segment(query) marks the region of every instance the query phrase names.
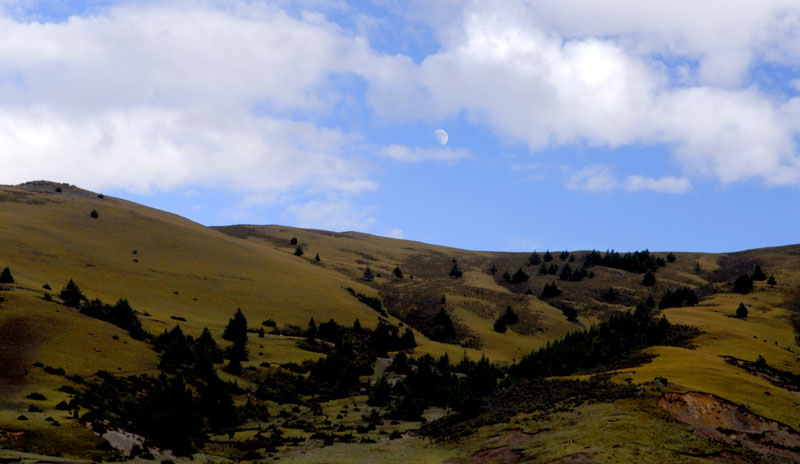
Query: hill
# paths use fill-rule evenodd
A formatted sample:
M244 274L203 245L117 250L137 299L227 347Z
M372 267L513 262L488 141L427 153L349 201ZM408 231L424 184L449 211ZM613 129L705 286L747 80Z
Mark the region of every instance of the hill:
M656 461L796 459L793 429L799 428L796 376L800 368L800 245L723 254L648 252L543 251L523 253L473 252L352 232L341 233L276 226L241 225L209 228L174 215L64 184L34 182L0 188L0 268L8 266L14 278L0 293L0 448L16 459L22 452L79 459L113 459L106 442L118 443L107 433L101 437L72 415L96 414L81 391L145 374L152 380L163 372L187 379L189 390L199 395L216 382L203 378L192 384L191 363L164 368L164 357L171 346L156 336L177 326L196 341L205 327L220 344L230 319L240 307L250 330L241 374L220 363L216 369L237 410L239 426L208 427L193 439L195 453L233 458L272 456L312 462L386 461L475 462L611 462ZM389 404L375 406L373 390L382 376L405 389L426 368L424 354L435 360L446 354L454 367L436 367L443 388L478 395L482 388L468 382L494 371L502 376L534 350L635 308L652 297L651 316L698 329L688 343L657 343L569 374L559 386L521 381L492 386L470 402L431 398L420 417L403 416L409 397L395 387ZM784 446L709 433L696 424L682 425L689 399L661 401L662 393L703 392L711 408L747 404L746 414L790 428ZM89 298L111 304L124 297L149 336L139 340L123 327L63 304L58 294L71 278ZM410 371L396 370L398 352L391 343L409 327L417 346L404 352L414 360ZM732 293L734 281L743 274L752 275L757 266L778 282L775 286L758 279L748 294ZM349 385L325 376L329 365L341 376L353 367L355 376ZM433 436L419 423L421 417L452 433ZM527 388L534 388L552 402L525 402ZM356 358L341 358L342 336L351 342ZM327 339L320 324L334 319L337 336ZM698 301L667 296L685 287ZM483 355L496 366L478 375ZM533 406L529 409L508 406L508 397ZM254 401L268 414L251 418ZM733 317L741 303L749 310L746 318ZM471 359L474 367L455 367L461 358ZM542 295L554 283L561 294ZM655 276L652 285L643 285L647 272ZM511 411L500 420L491 410ZM598 372L607 372L601 380L587 380ZM312 317L320 331L307 331ZM281 381L294 385L290 396ZM364 330L348 328L357 320ZM76 400L76 407L57 407ZM30 399L37 392L46 399Z

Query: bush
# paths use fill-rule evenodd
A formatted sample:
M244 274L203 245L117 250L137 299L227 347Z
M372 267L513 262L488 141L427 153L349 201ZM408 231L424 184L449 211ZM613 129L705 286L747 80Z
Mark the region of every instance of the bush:
M651 272L649 271L644 274L642 281L642 285L650 287L654 286L656 281L655 275Z
M295 250L294 255L297 256L303 256L304 252L302 247L298 245Z
M750 292L754 289L753 284L752 278L745 274L743 274L738 277L734 283L733 292L741 294L746 294Z
M99 218L99 214L96 210L92 210L90 214L90 217L93 218Z
M290 244L293 245L293 246L298 244L298 239L296 237L292 237L290 241Z
M763 281L767 280L767 276L766 275L763 271L760 265L756 265L755 269L752 274L751 279L754 281Z
M741 302L736 311L736 317L739 318L743 319L747 317L748 315L748 311L746 307L743 303L742 304Z

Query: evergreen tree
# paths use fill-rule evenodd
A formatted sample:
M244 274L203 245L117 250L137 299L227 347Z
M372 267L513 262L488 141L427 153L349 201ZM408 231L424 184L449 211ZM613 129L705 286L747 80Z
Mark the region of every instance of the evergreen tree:
M512 284L516 284L526 282L529 278L529 277L520 267L514 274L511 278L511 282Z
M528 265L531 266L535 266L540 264L541 260L541 259L539 255L535 250L529 257L528 261Z
M733 293L747 294L753 290L753 282L750 276L743 274L738 277L734 283Z
M552 263L548 269L548 274L553 275L557 274L559 269L558 265Z
M743 319L747 317L748 313L746 306L742 303L741 302L736 311L736 317L739 318Z
M430 338L436 341L453 341L456 337L456 332L451 318L444 308L441 308L432 321L431 334Z
M417 345L413 332L407 327L400 339L400 350L409 350L415 348Z
M9 268L10 267L5 267L0 274L0 284L7 284L14 283L14 279Z
M539 269L539 275L545 275L548 273L548 269L546 265L547 264L542 263Z
M559 276L560 281L561 280L566 281L570 280L572 276L572 272L570 267L569 264L565 264Z
M671 251L667 256L666 258L669 263L673 263L676 261L676 257Z
M568 261L571 263L574 263L575 262L575 258L574 254L571 254Z
M644 274L642 281L641 280L642 285L650 287L654 286L656 282L656 278L654 274L649 271Z
M249 357L249 353L246 346L247 344L247 337L246 337L235 340L228 350L228 356L231 361L235 360L240 361L247 361Z
M298 239L296 237L292 237L290 241L290 243L293 247L294 246L298 244Z
M506 310L500 318L506 325L511 325L515 324L519 322L519 318L517 314L513 310L509 305Z
M453 266L448 274L453 277L458 278L462 277L462 272L459 268L456 259L453 259L452 262L453 262Z
M547 250L543 258L544 262L549 262L553 261L553 257L549 251L550 250Z
M751 279L754 281L763 281L767 280L767 276L766 275L763 271L760 265L756 265L756 266L752 274Z
M396 279L398 280L402 280L403 278L403 273L399 266L396 266L393 271L393 273Z
M506 282L511 282L511 276L508 271L509 270L505 270L502 276L502 280Z
M95 219L99 217L99 213L95 210L92 210L90 213L90 217Z
M319 254L320 253L316 253L315 260L316 262L320 262L321 260Z
M561 291L554 282L552 283L547 283L544 287L542 292L540 296L543 299L554 297L561 295L562 291Z
M385 376L381 376L379 380L373 385L369 393L367 404L374 406L387 406L391 400L391 386Z
M304 252L303 248L302 247L298 245L295 250L294 255L297 256L303 256Z
M63 288L59 294L59 299L60 297L65 305L71 307L78 308L83 301L88 301L77 285L71 278L67 285Z
M505 333L507 330L507 326L506 324L501 317L496 320L493 327L496 332L501 333Z
M773 287L778 284L777 283L776 279L771 275L767 281L767 284L771 287Z
M316 338L317 334L317 326L313 317L312 315L308 323L308 327L306 331L306 336L309 340L313 340Z
M496 265L492 264L492 265L489 270L489 272L491 275L495 275L497 272L498 271Z
M569 256L569 252L565 250L560 253L559 258L562 262L563 261L567 260Z
M223 339L234 342L243 338L246 342L247 336L247 320L239 307L233 318L231 318L223 333Z

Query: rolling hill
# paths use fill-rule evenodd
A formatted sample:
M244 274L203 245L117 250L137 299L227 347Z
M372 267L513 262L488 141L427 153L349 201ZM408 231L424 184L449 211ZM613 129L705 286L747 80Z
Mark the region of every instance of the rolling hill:
M113 456L102 438L57 405L69 401L102 370L119 377L145 374L156 377L163 370L152 340L134 340L126 330L61 304L58 294L71 278L89 299L110 303L127 298L146 331L156 336L179 325L185 334L198 338L205 327L220 343L230 318L240 308L252 330L246 346L250 355L240 376L218 369L221 380L237 384L236 405L250 404L265 378L320 360L331 353L324 340L311 345L305 330L312 317L317 325L330 320L347 327L357 321L370 331L384 324L412 330L417 344L408 356L480 360L484 355L502 370L543 346L634 308L651 297L656 305L669 292L688 287L699 299L697 304L666 304L653 315L699 329L688 345L652 345L636 352L647 360L611 365L566 377L581 382L605 370L611 385L637 387L613 402L595 399L559 409L521 410L499 422L484 420L459 436L434 439L419 430L420 420L395 420L363 433L361 442L323 440L317 423L350 427L366 421L355 409L369 410L366 387L377 382L396 356L378 357L371 375L362 375L364 389L351 397L328 398L313 415L307 401L290 413L283 403L271 399L264 402L272 420L249 421L229 433L212 434L197 454L244 459L243 446L267 429L302 438L304 444L255 447L250 459L293 459L298 462L639 462L800 460L800 387L792 383L800 368L800 245L722 254L651 252L632 254L582 251L523 253L473 252L352 232L339 233L278 226L241 225L210 228L168 213L64 184L42 182L0 187L0 268L9 266L14 278L0 293L0 458L27 459L61 455L72 460L106 460ZM680 395L693 391L708 394L706 407L723 411L726 404L743 405L749 421L720 420L703 428L687 419L687 396L665 402L663 392ZM790 428L785 442L738 438L735 433L757 433L754 420ZM748 294L732 293L733 283L741 274L751 275L757 265L778 284L757 280ZM495 329L497 320L510 308L517 318L504 332ZM426 408L425 421L442 420L449 408ZM644 266L656 276L653 286L642 285L644 272L634 266ZM561 294L542 298L543 287L555 282ZM740 303L749 310L746 318L733 317ZM313 424L304 428L286 425L302 419ZM30 399L37 392L46 399Z

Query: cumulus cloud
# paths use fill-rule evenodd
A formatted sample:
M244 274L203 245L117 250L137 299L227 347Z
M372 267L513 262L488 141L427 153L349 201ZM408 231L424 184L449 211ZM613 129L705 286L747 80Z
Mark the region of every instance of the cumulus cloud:
M439 161L452 163L471 157L470 151L461 149L439 148L427 148L409 147L402 145L391 145L378 150L380 156L387 157L400 162L413 163L425 161Z
M372 213L372 208L366 208L358 206L347 200L316 200L300 204L294 204L287 207L287 212L292 215L297 226L307 228L314 228L337 231L368 230L377 222Z
M287 112L321 114L343 97L329 79L335 74L360 72L381 59L364 39L350 35L318 15L291 16L276 6L260 3L238 2L221 7L203 2L147 3L116 6L89 17L73 16L60 23L27 22L0 12L0 156L3 166L0 181L10 184L43 177L98 189L114 187L139 192L174 189L196 185L269 196L292 191L311 194L356 193L377 188L364 161L348 153L359 135L286 116Z
M792 64L800 55L800 28L792 27L800 16L800 6L790 1L742 2L635 2L619 0L601 4L587 0L570 0L566 2L522 2L488 1L472 2L455 17L439 24L442 47L415 67L399 63L402 73L375 84L370 95L372 104L388 118L417 117L421 107L433 120L464 114L479 123L488 125L498 136L512 143L524 142L533 152L555 145L582 144L612 148L634 144L671 146L674 157L688 175L718 179L722 184L752 179L771 185L800 184L800 162L795 141L798 120L787 118L786 103L747 84L748 70L761 63Z

